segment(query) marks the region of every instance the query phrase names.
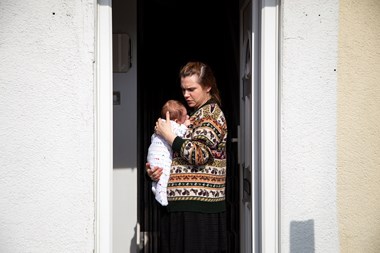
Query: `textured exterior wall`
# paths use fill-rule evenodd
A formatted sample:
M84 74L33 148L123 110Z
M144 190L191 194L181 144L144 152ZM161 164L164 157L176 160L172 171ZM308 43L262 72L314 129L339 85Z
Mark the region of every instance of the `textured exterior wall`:
M41 0L23 1L2 0L0 6L0 160L0 252L93 252L94 246L94 68L94 0L45 1Z
M341 252L360 252L371 253L380 252L380 244L379 240L380 230L380 123L380 6L379 0L340 0L339 60L338 75L339 80L338 93L338 129L337 133L338 159L338 201L340 240Z
M308 252L315 252L334 253L339 252L339 244L336 199L336 110L338 19L339 8L337 0L320 0L314 1L294 0L290 1L282 0L281 37L281 85L280 89L281 103L281 149L280 153L281 195L280 217L281 221L281 252L303 253Z

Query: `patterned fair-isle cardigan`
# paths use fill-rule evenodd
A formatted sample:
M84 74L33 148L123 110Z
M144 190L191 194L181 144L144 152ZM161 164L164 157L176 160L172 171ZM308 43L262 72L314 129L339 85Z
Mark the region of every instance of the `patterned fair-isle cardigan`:
M174 154L171 168L171 172L167 190L169 203L168 207L168 211L189 211L209 213L215 213L225 211L225 191L226 169L226 155L227 125L225 117L218 104L211 100L194 112L190 117L190 124L184 138L176 137L172 145Z

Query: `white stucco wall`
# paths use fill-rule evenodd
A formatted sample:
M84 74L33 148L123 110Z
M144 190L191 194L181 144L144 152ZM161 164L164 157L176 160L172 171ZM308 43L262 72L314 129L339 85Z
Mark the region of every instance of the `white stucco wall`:
M0 6L0 169L0 252L93 252L94 246L94 67L94 5L96 1L89 0L81 1L72 0L66 1L50 0L19 1L1 0Z
M336 193L336 125L337 53L339 1L333 0L301 1L303 0L289 1L282 1L281 70L281 158L280 166L281 174L281 252L303 253L308 252L315 252L334 253L339 252Z

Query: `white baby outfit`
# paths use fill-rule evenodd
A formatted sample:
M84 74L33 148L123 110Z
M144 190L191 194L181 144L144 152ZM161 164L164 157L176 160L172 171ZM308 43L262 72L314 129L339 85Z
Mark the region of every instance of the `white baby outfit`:
M167 194L167 184L169 179L172 160L172 148L161 136L154 133L151 137L151 143L148 149L147 161L149 162L151 167L158 167L163 169L163 173L160 178L158 182L152 182L152 190L155 195L155 199L163 206L168 205ZM172 120L171 119L171 124L172 132L177 136L183 137L185 135L187 128L184 124L179 124Z

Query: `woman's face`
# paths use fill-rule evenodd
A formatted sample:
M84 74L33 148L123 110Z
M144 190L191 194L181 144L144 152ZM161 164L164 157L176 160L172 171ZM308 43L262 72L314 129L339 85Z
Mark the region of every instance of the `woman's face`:
M211 88L209 87L203 87L197 82L198 78L196 75L192 75L187 77L181 78L181 86L183 95L189 107L195 108L196 109L203 105L204 104L211 98L210 93L209 94Z

